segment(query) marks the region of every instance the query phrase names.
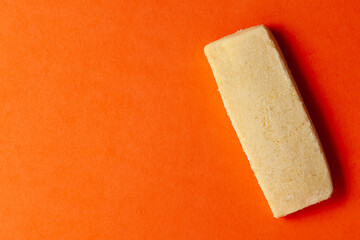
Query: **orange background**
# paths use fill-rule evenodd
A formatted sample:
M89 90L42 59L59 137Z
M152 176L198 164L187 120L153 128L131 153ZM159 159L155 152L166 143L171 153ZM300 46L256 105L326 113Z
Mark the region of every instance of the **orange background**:
M241 1L235 0L195 1L21 1L1 0L0 8L0 239L267 239L353 239L360 234L360 188L360 100L360 33L359 28L360 6L358 1L289 1ZM331 199L282 219L273 218L226 113L209 65L203 53L203 47L208 43L238 30L260 24L268 25L279 42L317 129L329 161L335 189Z

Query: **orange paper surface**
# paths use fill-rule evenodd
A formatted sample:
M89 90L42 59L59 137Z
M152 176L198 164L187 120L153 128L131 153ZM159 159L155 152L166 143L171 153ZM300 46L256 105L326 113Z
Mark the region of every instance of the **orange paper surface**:
M353 239L360 234L360 224L357 218L360 213L360 133L360 70L360 33L358 29L360 6L358 1L256 1L221 0L205 1L4 1L0 5L0 239L210 239ZM203 46L237 30L264 23L272 30L282 49L321 139L333 175L334 193L331 199L281 219L274 219L249 164L225 110L209 65L203 53Z

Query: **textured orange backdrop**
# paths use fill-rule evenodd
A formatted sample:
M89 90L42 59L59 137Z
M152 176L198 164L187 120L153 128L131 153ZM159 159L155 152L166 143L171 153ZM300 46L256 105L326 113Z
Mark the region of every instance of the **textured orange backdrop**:
M357 219L360 214L360 100L360 33L359 29L360 1L277 1L273 0L251 1L228 0L200 1L22 1L1 0L0 5L0 239L223 239L352 239L360 234L360 224ZM209 65L203 53L203 47L208 43L238 30L259 24L267 24L279 42L317 129L329 161L335 187L332 199L281 219L274 219L246 158L225 110Z

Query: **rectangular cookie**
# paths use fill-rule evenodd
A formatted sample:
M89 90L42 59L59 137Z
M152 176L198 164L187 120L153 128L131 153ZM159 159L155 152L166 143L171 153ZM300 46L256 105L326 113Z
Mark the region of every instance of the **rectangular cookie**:
M276 41L268 28L264 24L240 31L209 44L205 48L205 52L218 85L225 107L260 186L266 198L275 217L282 217L316 203L329 198L333 191L332 181L327 162L320 142L294 81Z

